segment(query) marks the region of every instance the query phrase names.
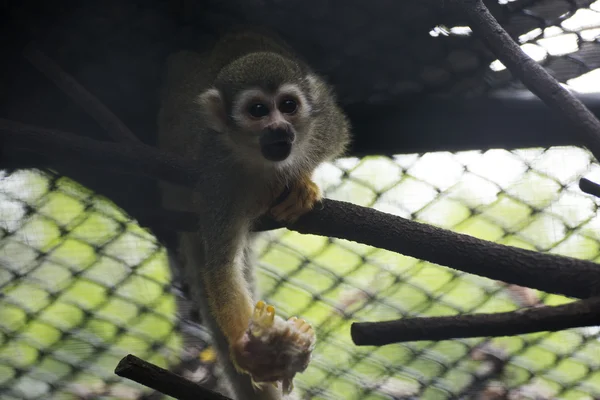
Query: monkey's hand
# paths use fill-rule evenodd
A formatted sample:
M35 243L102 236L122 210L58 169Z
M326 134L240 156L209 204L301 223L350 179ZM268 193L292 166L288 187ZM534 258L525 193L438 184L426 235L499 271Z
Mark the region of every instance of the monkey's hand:
M309 211L322 199L319 187L314 183L309 175L304 175L291 185L290 191L283 201L276 205L271 209L271 213L276 220L283 222L294 222L302 215Z
M255 385L259 387L264 384L269 383L276 385L278 381L282 381L282 389L285 394L290 393L293 388L293 379L296 373L304 371L308 366L316 338L314 331L306 321L293 317L286 321L275 315L275 308L260 301L256 305L247 331L232 347L232 357L237 367L242 371L250 374Z

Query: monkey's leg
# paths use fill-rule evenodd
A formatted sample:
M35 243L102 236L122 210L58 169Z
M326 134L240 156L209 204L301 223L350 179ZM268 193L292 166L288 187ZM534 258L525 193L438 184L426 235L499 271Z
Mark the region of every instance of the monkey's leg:
M282 400L281 390L271 386L256 390L249 374L239 372L237 366L233 363L231 355L231 344L223 329L217 320L216 315L211 308L207 287L202 270L206 262L205 257L205 245L199 234L182 234L181 251L184 256L184 275L188 282L193 302L199 306L202 316L203 324L211 331L215 348L217 352L219 361L233 392L224 394L231 396L236 400ZM252 312L251 306L248 306L248 315ZM227 288L220 292L228 292ZM247 328L248 320L245 321Z
M288 222L293 222L299 217L313 208L317 202L321 200L321 193L319 188L312 180L310 174L305 174L298 179L293 183L289 194L283 201L276 205L271 209L271 213L276 220Z
M234 343L238 339L245 333L252 314L252 299L250 291L245 280L244 271L240 262L236 260L231 260L217 266L211 263L205 266L204 277L204 283L206 295L209 300L209 306L215 317L217 323L220 327L230 343Z
M305 370L309 362L315 339L314 331L305 321L294 318L287 321L275 316L275 308L260 301L252 309L252 298L245 278L243 261L244 255L243 248L231 246L220 246L216 248L238 248L238 251L230 261L225 259L218 263L209 256L204 274L204 285L210 308L218 325L228 341L234 365L242 372L248 373L256 384L257 389L265 387L262 383L282 381L285 393L291 391L293 379L296 373ZM223 253L217 253L216 258Z
M229 343L231 359L240 372L248 373L259 391L269 388L268 382L274 384L281 380L285 394L291 392L294 375L303 371L307 368L314 345L315 335L311 327L303 320L292 319L287 321L275 316L275 309L260 300L253 309L251 292L246 279L244 260L247 254L244 250L248 239L247 234L228 234L224 224L211 224L211 226L220 226L224 228L207 236L205 250L206 255L202 277L205 293L211 313L214 317L217 325Z

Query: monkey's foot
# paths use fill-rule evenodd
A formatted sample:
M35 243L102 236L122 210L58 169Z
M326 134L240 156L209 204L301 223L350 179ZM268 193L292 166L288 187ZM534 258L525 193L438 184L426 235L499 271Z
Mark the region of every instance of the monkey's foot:
M316 339L315 333L311 326L305 321L295 317L285 320L275 315L275 308L260 301L256 305L247 331L233 346L232 351L235 362L238 368L251 375L253 382L258 386L269 383L276 384L281 380L283 392L287 394L293 389L293 379L296 373L302 372L307 368Z
M271 213L276 220L284 222L294 222L302 215L310 211L321 198L321 193L319 187L313 182L309 176L303 176L293 184L288 195L283 201L276 205L271 209Z

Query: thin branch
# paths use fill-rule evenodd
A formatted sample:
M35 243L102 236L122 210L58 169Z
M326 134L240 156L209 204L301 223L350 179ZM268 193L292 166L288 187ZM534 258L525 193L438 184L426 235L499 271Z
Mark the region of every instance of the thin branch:
M600 185L589 180L585 178L581 178L579 182L579 187L583 192L594 196L598 198L600 198Z
M574 96L537 62L523 52L519 46L502 27L489 11L482 0L450 0L455 4L459 5L470 21L470 26L474 32L482 37L490 49L503 64L529 89L550 107L561 114L574 125L574 133L579 135L586 146L595 156L596 160L600 160L600 122L579 99Z
M332 200L325 200L323 209L312 211L287 228L305 233L350 240L446 266L462 271L518 285L579 298L587 298L600 294L600 268L595 262L537 252L498 244L398 217L369 208ZM202 177L202 166L145 145L122 145L98 141L56 131L39 128L0 119L0 135L4 136L6 144L38 152L54 159L67 160L133 173L143 174L175 183L190 186ZM265 218L260 225L272 228L281 226ZM171 223L185 219L179 214ZM168 215L157 214L167 221ZM189 221L184 221L192 230L195 225L188 225ZM265 230L259 226L257 230Z
M143 144L131 143L127 145L96 140L77 135L56 130L42 128L0 118L0 134L4 139L5 152L11 146L16 148L28 150L45 156L55 163L66 164L70 163L87 165L120 172L126 174L132 174L143 175L165 180L176 184L191 185L201 177L201 167L196 163L189 162L179 157Z
M512 312L489 314L476 314L447 317L417 318L407 318L393 321L358 323L353 323L351 327L351 335L355 345L369 345L380 346L395 343L411 341L444 340L460 338L512 336L536 332L556 331L573 328L600 325L600 296L588 299L574 302L564 305L524 309Z
M129 354L121 360L115 369L115 374L122 377L129 379L167 395L180 400L233 400L229 398L211 390L202 387L195 383L169 371Z
M82 86L72 77L64 71L52 60L36 48L31 44L24 49L23 54L25 58L73 100L77 104L81 107L117 142L137 143L140 141L127 126L96 98Z

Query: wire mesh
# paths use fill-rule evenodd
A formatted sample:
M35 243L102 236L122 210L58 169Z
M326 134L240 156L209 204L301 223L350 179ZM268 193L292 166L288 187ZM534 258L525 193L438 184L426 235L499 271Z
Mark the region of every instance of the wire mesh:
M0 314L0 391L6 399L146 398L148 390L114 376L113 371L120 358L129 352L165 367L177 367L198 381L214 378L214 358L205 331L194 332L198 353L186 361L181 321L176 317L176 294L172 289L165 249L149 234L108 202L66 178L34 170L21 170L4 174L0 180L0 264L1 307ZM492 390L535 391L537 398L595 398L600 395L600 376L597 372L600 349L597 329L577 329L509 338L407 343L378 348L353 346L348 333L351 321L383 320L405 316L450 315L475 312L498 312L545 304L561 304L569 299L466 274L404 256L351 242L278 230L263 235L259 240L259 289L284 317L300 314L316 327L319 340L310 368L298 377L296 386L309 399L466 398ZM600 169L583 149L565 147L511 151L498 150L344 159L322 166L314 176L328 197L348 201L505 244L593 260L599 257L600 233L596 199L582 193L574 182L582 175L599 180ZM200 367L186 371L185 362L197 362Z
M597 41L600 31L600 1L590 2L589 6L583 7L581 2L569 0L538 1L512 15L507 27L507 31L516 35L523 51L535 60L539 62L558 80L567 84L579 92L597 92L599 88L598 83L598 69L600 65L600 48ZM494 61L488 74L488 82L493 87L508 85L515 86L522 86L511 81L511 73L498 61ZM556 11L563 10L562 14Z
M219 376L207 331L187 319L178 304L182 297L168 267L166 250L145 230L109 202L67 178L36 170L19 170L0 174L0 398L5 399L158 399L162 396L112 374L119 359L129 352L214 388ZM404 316L426 316L507 311L544 304L562 304L570 299L462 273L405 256L351 242L279 230L262 235L258 243L259 262L258 285L263 297L276 306L281 316L301 315L317 327L318 343L310 368L297 378L296 386L306 399L440 399L459 398L600 399L600 330L590 328L495 339L476 339L398 344L381 348L353 346L349 336L350 322L382 320ZM509 151L497 150L344 159L321 166L315 177L327 197L351 202L505 244L598 261L600 245L600 221L597 200L580 192L575 183L581 175L600 182L600 168L583 149L563 147ZM597 39L600 34L600 1L574 13L580 2L558 0L554 1L509 2L516 10L507 24L522 34L523 49L550 69L558 79L581 91L597 91ZM512 83L509 73L496 61L487 75L491 88ZM548 18L546 13L563 4L567 6L559 18Z

